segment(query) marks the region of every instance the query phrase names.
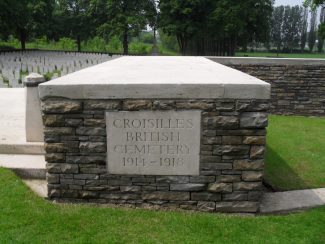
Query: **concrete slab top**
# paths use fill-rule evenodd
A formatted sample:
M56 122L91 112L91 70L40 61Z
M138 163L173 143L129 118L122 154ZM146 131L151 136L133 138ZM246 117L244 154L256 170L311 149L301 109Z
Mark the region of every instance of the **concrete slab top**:
M129 56L112 60L56 79L42 84L39 87L40 95L41 99L51 96L57 96L75 99L112 99L135 98L235 98L269 99L270 95L270 86L269 84L249 75L217 63L202 57L145 57Z

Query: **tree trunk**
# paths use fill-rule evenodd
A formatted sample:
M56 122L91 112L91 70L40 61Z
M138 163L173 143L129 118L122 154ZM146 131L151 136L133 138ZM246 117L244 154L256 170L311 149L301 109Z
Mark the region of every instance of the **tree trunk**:
M77 44L78 52L82 51L81 50L81 39L79 35L77 37Z
M123 36L123 53L124 55L128 55L128 30L125 30Z
M27 34L25 29L20 29L20 34L19 32L20 36L21 49L24 51L26 48L25 49L26 44Z

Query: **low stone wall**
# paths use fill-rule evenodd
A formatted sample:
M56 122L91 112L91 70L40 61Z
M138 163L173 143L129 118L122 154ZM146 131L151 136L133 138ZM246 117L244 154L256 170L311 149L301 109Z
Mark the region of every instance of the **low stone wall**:
M308 115L325 116L325 61L318 59L283 59L261 58L243 58L221 57L208 57L212 60L244 72L250 75L254 76L271 84L271 113L277 114L294 115Z
M231 212L254 212L258 211L262 187L262 179L264 163L265 138L267 122L268 100L218 99L204 100L200 99L194 100L159 100L155 99L135 100L124 99L120 100L74 100L46 97L41 103L43 114L47 168L47 175L49 198L60 201L129 204L137 206L155 205L164 208L177 208L206 211ZM106 143L107 139L105 111L124 111L191 110L201 110L201 133L199 175L195 176L185 175L181 176L141 175L119 175L109 174L107 170L107 150Z

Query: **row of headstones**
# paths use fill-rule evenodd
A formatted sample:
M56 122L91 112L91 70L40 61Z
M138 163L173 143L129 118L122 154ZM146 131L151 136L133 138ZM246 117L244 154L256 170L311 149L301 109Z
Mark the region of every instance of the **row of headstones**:
M21 87L25 76L31 73L38 73L43 75L47 75L53 79L82 69L94 65L116 58L118 56L111 56L107 54L84 53L66 52L31 51L26 51L22 52L10 52L0 53L0 87Z

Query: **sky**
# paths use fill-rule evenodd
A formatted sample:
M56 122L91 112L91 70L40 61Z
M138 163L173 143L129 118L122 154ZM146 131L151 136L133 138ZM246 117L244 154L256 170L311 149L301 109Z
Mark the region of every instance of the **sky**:
M302 5L302 4L304 0L275 0L275 6L284 5L292 5L290 6L298 5Z

